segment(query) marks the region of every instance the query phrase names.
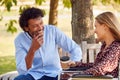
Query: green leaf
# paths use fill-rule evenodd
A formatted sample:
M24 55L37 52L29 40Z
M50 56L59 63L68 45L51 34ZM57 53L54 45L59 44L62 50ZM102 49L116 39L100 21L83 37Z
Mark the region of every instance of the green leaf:
M9 26L7 30L7 32L11 32L12 34L16 32L17 32L17 28L14 26Z
M0 21L2 21L3 17L4 16L0 15Z
M10 9L12 6L12 2L8 2L4 4L6 5L4 6L6 6L8 11L10 11Z
M17 4L17 0L0 0L1 4L0 5L3 6L4 5L6 9L7 7L7 11L11 11L10 10L13 5L13 2L16 6Z
M92 0L92 5L97 5L99 2L99 0Z
M15 20L10 20L9 22L4 25L7 27L7 32L9 32L13 33L17 32L17 28L13 25L17 23L17 21Z
M46 15L46 13L44 9L42 9L43 14Z
M35 3L38 5L40 5L44 2L46 1L44 0L35 0Z
M20 14L26 9L30 7L29 5L24 5L26 6L20 6L19 10L19 14Z
M120 0L114 0L115 3L120 4Z
M71 7L71 3L70 0L63 0L64 7L70 8Z
M4 5L4 0L1 4L1 6Z
M13 0L13 2L16 6L17 4L17 0Z
M111 0L101 0L101 2L103 5L107 5L111 3Z

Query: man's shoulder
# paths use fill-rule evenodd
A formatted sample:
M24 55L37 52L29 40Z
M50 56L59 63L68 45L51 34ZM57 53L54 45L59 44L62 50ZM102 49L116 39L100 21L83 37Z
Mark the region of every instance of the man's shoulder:
M52 25L46 25L43 27L48 28L50 29L51 28L56 28L56 26Z
M15 39L19 39L24 36L25 33L24 32L20 32L16 37Z
M56 30L56 26L52 25L45 25L44 27L47 32L51 31L49 32L54 31Z
M26 33L24 32L20 32L17 36L17 37L22 36Z

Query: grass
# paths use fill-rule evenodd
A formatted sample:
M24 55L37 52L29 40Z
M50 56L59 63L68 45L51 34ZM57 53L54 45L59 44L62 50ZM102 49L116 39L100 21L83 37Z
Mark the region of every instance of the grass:
M15 54L14 50L15 52L14 48L14 45L13 44L15 35L11 34L12 33L8 33L5 31L0 31L0 74L1 74L11 71L16 70L15 61L14 52Z
M1 74L11 71L16 70L15 61L15 60L14 56L2 56L4 57L0 57L0 74Z

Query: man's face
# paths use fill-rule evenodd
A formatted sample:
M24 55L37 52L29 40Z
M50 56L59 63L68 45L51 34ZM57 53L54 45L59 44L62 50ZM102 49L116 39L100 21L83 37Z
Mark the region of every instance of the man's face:
M26 27L26 31L28 31L33 38L35 34L36 35L37 35L39 31L43 31L44 30L43 21L41 17L37 17L39 18L31 19L28 21L28 27Z

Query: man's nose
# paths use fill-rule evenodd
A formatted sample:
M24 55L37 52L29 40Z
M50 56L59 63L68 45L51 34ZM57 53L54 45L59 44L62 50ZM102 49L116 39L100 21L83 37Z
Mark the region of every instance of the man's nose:
M42 30L43 30L43 25L39 26L39 29Z

